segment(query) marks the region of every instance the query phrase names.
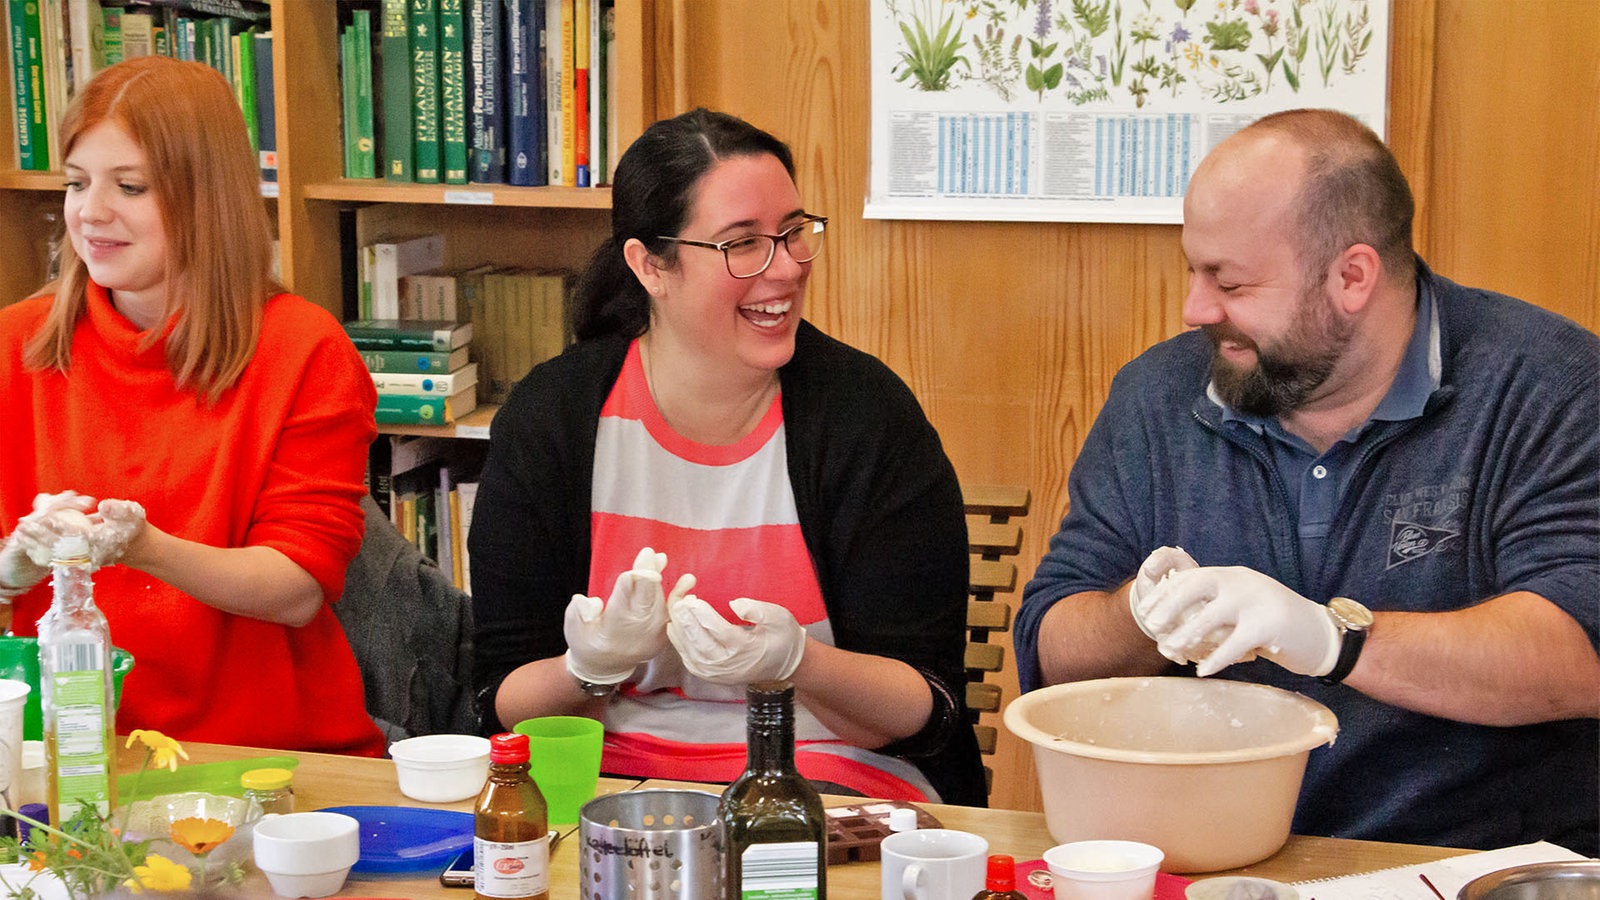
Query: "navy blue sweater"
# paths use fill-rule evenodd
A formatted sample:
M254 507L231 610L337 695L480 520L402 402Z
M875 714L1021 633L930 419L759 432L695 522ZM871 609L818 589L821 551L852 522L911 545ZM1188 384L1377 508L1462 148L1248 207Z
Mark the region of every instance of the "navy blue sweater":
M1015 628L1022 689L1038 687L1038 624L1053 602L1080 591L1111 591L1132 577L1146 554L1163 545L1183 546L1201 565L1247 565L1318 601L1349 595L1376 610L1449 611L1509 592L1531 590L1570 613L1596 643L1600 601L1600 339L1564 318L1509 297L1456 285L1421 267L1419 277L1431 285L1440 327L1441 383L1418 419L1374 422L1363 435L1318 571L1304 570L1287 486L1273 467L1264 438L1238 422L1223 423L1220 409L1205 396L1212 345L1200 331L1187 332L1150 349L1120 371L1068 479L1071 507L1025 593ZM1426 716L1377 702L1344 685L1329 686L1263 661L1231 666L1219 676L1276 685L1318 699L1337 713L1341 730L1334 746L1312 752L1293 827L1296 833L1481 848L1548 838L1597 856L1600 742L1594 719L1516 727L1483 727Z

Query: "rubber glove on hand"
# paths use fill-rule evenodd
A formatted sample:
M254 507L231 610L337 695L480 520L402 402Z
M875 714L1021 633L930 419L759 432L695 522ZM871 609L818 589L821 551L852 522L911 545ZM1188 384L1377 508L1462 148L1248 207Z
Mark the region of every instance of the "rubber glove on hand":
M1198 564L1190 555L1179 547L1164 546L1158 548L1147 556L1129 588L1129 604L1134 620L1147 636L1158 641L1166 635L1153 631L1145 619L1146 600L1154 586L1170 573L1197 568Z
M666 647L667 602L663 594L661 574L667 563L666 555L646 547L640 551L632 568L618 576L609 600L602 604L599 598L575 594L567 607L564 619L564 632L568 647L564 662L568 671L579 680L599 684L618 684L627 678L639 664L654 657ZM693 588L694 575L682 575L673 590L673 597L680 597Z
M117 562L132 541L145 527L146 517L144 508L138 502L123 500L102 500L99 505L97 514L91 519L99 519L89 533L90 554L93 563L97 568Z
M38 494L34 499L32 511L19 520L15 529L0 548L0 596L15 595L33 586L47 575L56 540L66 533L87 534L93 528L86 512L94 506L95 499L70 491L56 494Z
M1291 671L1319 677L1334 669L1341 646L1341 634L1324 607L1294 592L1271 577L1246 567L1201 567L1173 574L1154 587L1147 599L1147 618L1154 630L1166 633L1157 646L1170 658L1197 659L1195 648L1221 630L1227 634L1214 650L1200 658L1196 674L1206 677L1258 653Z
M799 665L808 635L790 611L781 605L745 598L731 600L730 607L749 627L730 623L701 598L690 595L669 605L668 637L690 672L705 681L727 685L741 685L758 681L788 679Z

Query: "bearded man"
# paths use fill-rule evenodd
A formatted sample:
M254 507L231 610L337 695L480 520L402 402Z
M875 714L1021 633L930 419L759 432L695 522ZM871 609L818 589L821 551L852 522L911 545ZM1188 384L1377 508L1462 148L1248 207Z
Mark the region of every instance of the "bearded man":
M1337 742L1311 754L1293 826L1296 833L1479 848L1547 839L1598 856L1597 718L1600 714L1600 511L1600 339L1566 319L1510 297L1457 285L1431 272L1411 251L1412 195L1393 155L1369 129L1340 112L1297 110L1266 117L1220 144L1197 168L1185 198L1182 242L1192 276L1182 315L1192 330L1151 348L1120 371L1069 478L1070 510L1025 592L1015 634L1021 687L1103 677L1186 673L1278 685L1326 703L1340 719Z

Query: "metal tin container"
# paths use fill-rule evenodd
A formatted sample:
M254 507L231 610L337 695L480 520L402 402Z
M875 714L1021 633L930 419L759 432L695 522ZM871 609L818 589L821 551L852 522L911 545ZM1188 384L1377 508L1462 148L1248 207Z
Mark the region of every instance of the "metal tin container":
M1521 865L1482 875L1463 886L1458 893L1458 900L1600 900L1600 861L1582 860Z
M723 830L718 815L719 796L707 792L683 790L638 790L598 797L586 803L580 811L579 829L580 875L579 895L582 900L697 900L722 896Z

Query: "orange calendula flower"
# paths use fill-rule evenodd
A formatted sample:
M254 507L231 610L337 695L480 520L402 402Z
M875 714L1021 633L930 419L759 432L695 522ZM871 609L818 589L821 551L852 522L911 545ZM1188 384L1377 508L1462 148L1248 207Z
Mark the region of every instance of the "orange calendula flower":
M133 867L135 877L125 881L124 885L134 894L141 894L146 890L160 892L185 891L191 886L192 874L188 868L158 855L147 855L145 864Z
M234 833L234 827L216 819L192 817L187 817L173 822L170 827L170 833L173 841L197 856L203 855L229 839Z
M42 872L46 870L45 853L42 851L36 851L29 854L27 863L30 870L34 872Z
M176 770L179 757L187 761L188 755L177 741L155 730L135 729L130 733L125 746L130 748L137 742L143 743L151 755L155 767L165 767L172 771Z

